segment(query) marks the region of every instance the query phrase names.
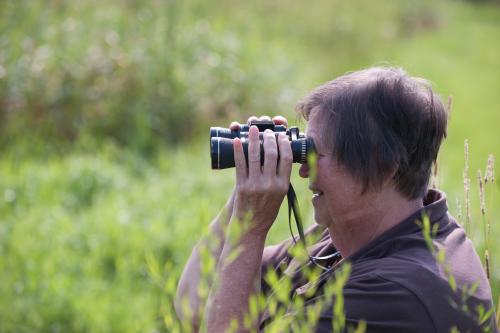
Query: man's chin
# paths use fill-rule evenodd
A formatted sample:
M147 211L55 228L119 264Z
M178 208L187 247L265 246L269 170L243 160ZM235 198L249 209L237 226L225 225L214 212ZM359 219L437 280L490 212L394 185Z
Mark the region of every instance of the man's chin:
M330 218L319 212L315 211L314 218L317 224L327 227L329 227L331 223L331 222Z

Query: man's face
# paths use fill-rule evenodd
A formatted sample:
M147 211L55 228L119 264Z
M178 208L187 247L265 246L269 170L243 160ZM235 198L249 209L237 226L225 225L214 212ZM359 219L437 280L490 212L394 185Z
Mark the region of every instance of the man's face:
M328 227L332 226L336 219L348 220L350 215L354 212L358 203L361 198L362 186L356 181L352 177L343 166L339 165L332 153L331 148L326 146L324 142L325 134L321 132L324 127L320 125L322 120L318 112L313 112L310 118L306 131L306 136L312 139L315 145L317 154L315 172L311 170L315 167L304 163L299 170L300 177L309 178L309 187L313 194L312 200L315 213L315 219L317 223ZM315 173L315 179L312 179Z

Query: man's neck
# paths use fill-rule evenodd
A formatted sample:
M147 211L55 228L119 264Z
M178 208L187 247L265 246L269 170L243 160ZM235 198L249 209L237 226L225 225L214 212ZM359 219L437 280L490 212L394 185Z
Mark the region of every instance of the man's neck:
M359 209L337 217L329 227L330 236L337 250L339 250L343 257L347 258L383 233L401 222L415 212L423 207L422 199L409 200L403 197L395 191L380 192L375 196L361 202Z

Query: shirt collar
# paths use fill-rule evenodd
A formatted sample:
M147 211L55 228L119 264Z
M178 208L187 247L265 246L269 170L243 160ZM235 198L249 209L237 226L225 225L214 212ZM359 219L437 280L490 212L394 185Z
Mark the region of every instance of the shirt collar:
M450 223L449 219L443 218L446 216L448 209L445 193L435 189L429 189L423 200L424 207L409 216L393 227L389 229L354 253L350 256L346 258L349 261L353 262L367 255L370 250L375 248L379 244L402 235L420 232L422 229L418 222L423 220L424 215L428 217L432 225L438 222L438 231L446 227Z

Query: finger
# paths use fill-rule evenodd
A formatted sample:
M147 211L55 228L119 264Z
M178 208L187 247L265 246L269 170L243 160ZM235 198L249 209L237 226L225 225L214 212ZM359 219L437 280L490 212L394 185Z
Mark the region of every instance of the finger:
M278 167L278 174L280 178L283 177L289 181L291 173L293 158L290 142L288 138L283 132L278 135L278 145L280 156Z
M247 177L247 167L243 150L242 142L239 138L235 138L233 141L234 158L235 162L236 172L236 178L237 184L238 184L244 181Z
M275 134L270 130L266 130L263 135L264 159L263 172L264 176L269 177L276 177L277 171L278 148L277 146Z
M251 126L249 130L248 139L248 156L249 178L252 179L257 179L261 174L261 166L260 145L259 132L257 126Z
M240 124L237 122L233 121L229 126L229 127L232 131L236 131L240 129Z
M268 116L262 116L258 118L260 119L258 120L263 121L271 121L271 118Z
M273 122L277 125L285 125L283 126L288 127L288 123L286 118L282 116L279 115L272 118Z
M247 123L249 126L251 122L254 121L258 120L259 119L255 116L252 116L248 118Z

